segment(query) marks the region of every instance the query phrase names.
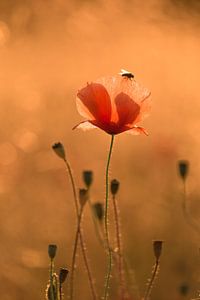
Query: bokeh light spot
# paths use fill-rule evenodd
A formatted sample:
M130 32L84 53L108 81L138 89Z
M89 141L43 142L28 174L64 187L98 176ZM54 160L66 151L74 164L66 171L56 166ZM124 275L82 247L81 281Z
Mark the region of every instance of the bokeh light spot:
M31 249L24 249L22 252L22 257L21 255L22 262L26 267L30 267L34 268L41 267L45 267L46 265L46 259L44 257L43 252L42 254L39 252L35 250Z
M27 153L32 152L38 149L38 138L36 134L33 132L25 129L18 132L14 135L14 140L16 145L22 150Z
M8 41L10 37L10 31L8 27L5 22L0 21L0 47L5 45Z

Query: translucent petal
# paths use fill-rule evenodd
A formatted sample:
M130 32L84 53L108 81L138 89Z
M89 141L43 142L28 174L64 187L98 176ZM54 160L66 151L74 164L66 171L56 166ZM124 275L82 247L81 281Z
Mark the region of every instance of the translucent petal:
M85 117L90 120L97 120L102 123L106 122L107 123L110 121L111 117L111 102L110 97L106 89L102 84L96 83L90 83L85 87L80 90L77 95L77 105L79 113Z
M84 121L82 122L81 122L74 127L73 126L73 130L79 128L77 129L81 129L85 131L98 128L98 127L94 125L89 121Z

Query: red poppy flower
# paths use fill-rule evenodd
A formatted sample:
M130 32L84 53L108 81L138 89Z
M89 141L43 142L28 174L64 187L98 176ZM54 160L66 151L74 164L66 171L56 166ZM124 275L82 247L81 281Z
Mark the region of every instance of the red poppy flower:
M147 133L143 127L137 126L137 124L145 118L149 113L151 101L150 98L150 92L135 81L128 78L117 75L118 76L107 77L101 78L95 82L89 83L77 92L77 108L79 112L86 120L74 127L77 128L88 129L97 127L112 135L118 134L127 131L134 134Z

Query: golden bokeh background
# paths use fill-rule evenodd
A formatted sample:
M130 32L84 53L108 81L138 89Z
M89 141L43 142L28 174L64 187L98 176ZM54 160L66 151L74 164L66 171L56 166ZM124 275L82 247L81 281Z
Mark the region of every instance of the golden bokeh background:
M199 116L200 104L199 88L200 70L200 8L199 1L167 0L129 0L101 0L91 1L42 0L30 1L0 0L0 116L1 120L0 137L0 238L0 283L2 300L43 299L48 275L48 264L47 245L55 242L58 246L56 266L70 266L72 249L76 223L71 188L64 165L52 151L51 145L59 140L64 144L79 187L83 186L81 172L85 169L93 169L95 178L92 190L92 201L103 201L105 190L105 166L110 136L99 130L85 132L71 130L82 119L76 111L75 100L77 90L87 82L102 76L116 74L123 68L134 72L136 80L151 90L153 102L152 114L143 124L149 132L150 136L132 136L125 133L116 137L110 176L120 179L121 187L118 197L121 215L124 250L135 277L134 300L141 299L154 262L151 240L160 239L165 240L159 276L152 294L154 300L173 300L197 298L200 281L199 254L200 237L185 221L181 207L182 185L177 173L177 160L182 159L190 160L190 174L187 182L189 211L195 220L200 221L199 187L200 169L200 120ZM84 227L91 267L95 272L98 291L101 295L104 279L105 255L96 240L90 214L87 207L84 218ZM90 299L86 275L79 255L76 277L76 300ZM180 290L184 284L190 288L186 296L181 295ZM112 293L115 300L117 283L113 277Z

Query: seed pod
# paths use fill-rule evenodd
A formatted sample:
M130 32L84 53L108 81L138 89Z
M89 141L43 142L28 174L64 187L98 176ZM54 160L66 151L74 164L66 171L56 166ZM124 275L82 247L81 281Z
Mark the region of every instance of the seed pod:
M186 160L181 160L178 162L178 166L179 174L182 178L184 180L185 180L188 174L189 168L189 162Z
M111 182L111 186L109 187L111 187L111 191L112 195L116 195L119 189L119 185L120 185L119 181L115 179L114 178Z
M158 261L161 255L162 249L162 247L163 241L156 240L158 241L154 241L153 244L154 254L157 261Z
M52 147L52 148L57 155L57 157L58 155L61 159L66 160L65 150L63 144L59 142L57 143L55 143Z
M66 279L69 272L69 270L65 268L60 268L59 279L60 284L63 284Z
M57 245L53 244L50 244L48 247L48 253L50 258L53 259L55 258L57 249Z
M99 220L100 221L102 221L104 216L104 211L103 204L101 202L97 202L93 204L93 208L95 215Z
M93 172L90 170L86 170L84 171L83 172L83 180L87 188L88 188L92 185L93 179Z
M81 207L83 207L86 203L88 199L88 191L85 189L79 189L79 202Z

